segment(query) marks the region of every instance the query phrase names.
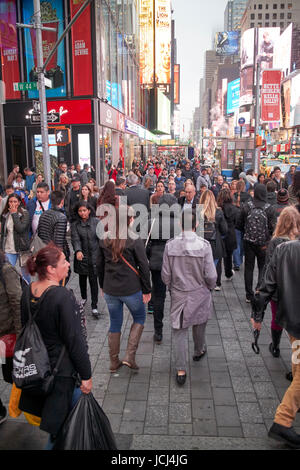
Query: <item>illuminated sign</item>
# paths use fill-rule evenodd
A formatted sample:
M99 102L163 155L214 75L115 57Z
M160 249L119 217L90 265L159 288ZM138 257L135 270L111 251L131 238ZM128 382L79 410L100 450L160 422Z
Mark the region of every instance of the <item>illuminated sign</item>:
M159 84L170 84L171 80L171 4L170 0L156 0L155 3L155 81Z
M154 22L153 0L140 0L140 83L144 85L153 84L154 80L154 51Z
M234 55L238 55L239 51L239 41L240 35L239 31L227 31L225 32L220 32L216 33L215 40L215 47L217 55L228 56Z
M234 110L239 108L240 100L240 78L228 83L227 94L227 114L230 114L234 112Z
M179 64L175 64L174 67L174 104L180 104L180 66Z

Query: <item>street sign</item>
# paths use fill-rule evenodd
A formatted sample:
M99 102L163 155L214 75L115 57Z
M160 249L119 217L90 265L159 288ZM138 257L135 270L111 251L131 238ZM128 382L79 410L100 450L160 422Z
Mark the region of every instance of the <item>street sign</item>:
M36 100L34 100L32 101L33 107L33 109L35 113L40 113L40 102Z
M47 113L47 122L50 123L60 123L60 114L58 113ZM33 113L30 115L31 123L32 124L40 123L41 121L41 115L38 113Z
M245 124L245 119L246 118L243 117L239 118L238 123L241 127L242 126Z
M62 129L64 128L58 129L57 127L55 130L55 134L56 144L59 145L66 145L70 143L71 141L71 136L70 129L66 128Z
M38 88L38 82L15 82L14 81L13 86L14 91L26 91L37 90Z

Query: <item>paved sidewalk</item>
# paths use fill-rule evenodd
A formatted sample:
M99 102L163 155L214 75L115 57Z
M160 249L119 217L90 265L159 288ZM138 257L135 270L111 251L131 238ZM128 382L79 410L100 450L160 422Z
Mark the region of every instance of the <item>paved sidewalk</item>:
M286 449L284 445L268 439L267 432L272 423L275 411L289 383L285 378L285 373L290 369L291 351L287 335L283 334L281 344L281 358L274 359L268 350L270 340L270 312L268 308L259 339L260 355L255 355L251 348L252 334L250 319L251 307L245 301L243 271L236 273L232 281L223 280L222 291L213 293L214 305L214 314L206 327L208 354L198 363L192 362L193 346L191 330L189 338L189 369L186 383L182 388L176 384L169 314L170 298L166 300L163 342L160 346L153 343L153 316L148 314L137 356L140 371L134 372L123 366L116 374L110 374L107 337L109 317L103 298L98 299L104 313L100 320L92 319L89 301L86 306L89 341L89 349L93 370L93 394L109 417L120 450L141 450L145 449L166 450L225 449ZM0 428L0 449L43 449L47 440L47 434L28 424L23 416L17 419L10 418ZM132 317L125 308L121 347L121 358L126 347ZM10 387L0 379L0 395L4 403L8 403ZM79 299L78 278L73 273L70 284ZM300 416L296 416L295 428L300 433Z

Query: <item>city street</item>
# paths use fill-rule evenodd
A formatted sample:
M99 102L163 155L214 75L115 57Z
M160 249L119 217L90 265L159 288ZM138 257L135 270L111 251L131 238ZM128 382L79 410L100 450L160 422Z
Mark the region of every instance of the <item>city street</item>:
M214 305L214 315L208 323L207 330L208 354L198 363L192 361L192 337L190 333L188 378L185 385L180 387L176 384L172 358L173 352L169 322L169 296L166 303L164 335L162 345L153 345L153 316L148 314L137 357L140 370L136 373L123 366L116 374L110 374L107 339L109 317L103 298L99 300L104 315L97 321L91 317L89 301L86 306L90 356L93 368L93 393L109 418L120 450L149 450L258 449L287 449L284 445L268 439L267 432L273 421L274 413L289 383L285 378L285 373L290 370L291 353L288 339L285 332L280 345L281 357L277 359L272 357L268 349L270 341L270 311L268 307L259 340L260 355L255 355L251 347L252 337L250 321L250 306L245 301L243 271L236 273L232 281L222 280L222 291L213 293ZM48 435L26 422L22 414L18 419L9 418L1 427L0 450L44 449ZM121 346L121 358L125 348L131 321L125 308L124 322L125 334ZM0 379L0 395L5 405L9 402L10 387ZM76 275L72 274L70 285L78 295ZM300 416L298 415L294 424L296 431L300 432Z

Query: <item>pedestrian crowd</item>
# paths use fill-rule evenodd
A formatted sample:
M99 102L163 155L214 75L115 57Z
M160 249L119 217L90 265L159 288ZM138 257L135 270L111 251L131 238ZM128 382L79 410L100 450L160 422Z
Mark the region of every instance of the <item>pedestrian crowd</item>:
M213 312L212 291L220 292L223 266L226 282L232 281L234 275L244 264L245 301L252 305L252 327L259 332L269 301L272 313L270 354L276 358L280 356L280 340L283 329L287 330L295 356L299 348L296 341L300 339L299 305L300 227L300 172L293 165L285 176L277 166L269 177L262 173L256 176L252 169L243 172L240 165L234 168L232 182L227 182L215 164L208 166L196 158L191 161L180 155L172 157L151 157L145 162L134 159L130 170L126 174L121 161L116 165L105 162L109 179L101 189L97 187L92 168L61 164L54 174L53 188L43 181L43 177L27 167L24 171L25 179L16 164L9 176L0 201L1 231L0 272L0 340L15 334L17 338L33 314L43 338L52 368L56 373L52 392L39 400L22 391L19 408L41 418L40 428L50 434L48 449L52 448L60 428L82 393L87 395L92 389L92 375L86 338L84 309L87 301L87 280L90 287L92 316L100 322L102 313L98 311L98 294L103 295L110 317L108 340L111 373L124 365L137 372L136 354L142 334L147 313L153 315L155 344L163 342L164 308L167 290L171 298L170 318L175 350L176 382L182 387L186 381L188 328L192 327L194 347L193 360L197 362L206 354L205 331L207 323ZM300 449L300 438L291 425L300 406L300 366L292 360L291 383L277 411L269 435ZM124 304L128 309L132 318L125 357L119 358ZM2 366L4 380L13 384L15 361L10 355ZM77 301L67 285L72 269L78 276L81 299ZM7 411L0 399L0 425L7 417ZM258 279L254 282L255 260L258 267ZM70 242L74 253L73 267L70 266L71 255ZM20 265L21 277L15 266Z

